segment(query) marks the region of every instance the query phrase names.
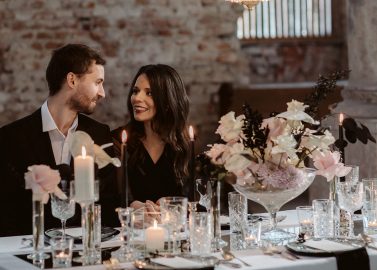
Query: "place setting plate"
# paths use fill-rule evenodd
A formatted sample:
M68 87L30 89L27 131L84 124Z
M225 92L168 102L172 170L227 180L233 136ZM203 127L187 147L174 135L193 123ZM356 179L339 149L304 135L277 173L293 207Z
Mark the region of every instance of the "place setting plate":
M360 239L355 239L333 238L328 239L317 240L313 239L307 240L305 242L293 241L295 242L290 242L286 245L286 249L297 254L306 256L310 256L327 257L334 256L334 253L339 252L349 251L353 251L366 247L365 243Z
M81 244L82 242L82 228L80 227L67 227L66 230L66 235L73 237L75 245L76 244ZM109 240L120 233L120 231L116 229L109 227L102 227L101 230L101 242ZM46 238L49 238L46 240L48 240L53 237L63 236L62 235L62 229L60 228L54 228L46 231L45 232Z

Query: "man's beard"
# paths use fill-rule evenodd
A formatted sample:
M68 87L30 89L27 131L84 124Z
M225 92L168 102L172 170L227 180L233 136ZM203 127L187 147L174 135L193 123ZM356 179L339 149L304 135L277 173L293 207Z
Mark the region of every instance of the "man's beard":
M96 102L97 103L99 101L100 97L98 96L92 99L82 94L78 94L74 96L73 96L69 102L69 104L70 108L78 112L78 113L82 113L90 115L91 114L94 112L96 105L92 105L92 102Z

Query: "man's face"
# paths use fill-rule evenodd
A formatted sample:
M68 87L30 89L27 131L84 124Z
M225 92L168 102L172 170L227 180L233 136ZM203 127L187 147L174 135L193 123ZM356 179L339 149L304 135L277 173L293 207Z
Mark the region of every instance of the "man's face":
M105 92L103 87L104 77L104 67L101 65L97 65L94 63L88 68L88 72L80 77L76 76L75 83L75 92L71 98L70 103L71 108L76 111L82 113L89 114L93 113L97 103L100 99L105 97Z

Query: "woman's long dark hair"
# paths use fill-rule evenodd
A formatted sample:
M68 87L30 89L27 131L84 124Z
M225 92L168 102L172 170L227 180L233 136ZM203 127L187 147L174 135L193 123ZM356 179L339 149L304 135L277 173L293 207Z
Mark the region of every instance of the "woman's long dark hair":
M152 130L158 134L165 143L167 147L170 147L173 153L173 163L175 176L179 182L188 176L188 170L190 153L189 138L187 126L187 121L189 110L189 100L183 83L178 73L171 66L160 64L155 65L148 65L141 67L133 79L127 101L128 109L130 117L130 121L127 127L130 133L130 137L129 146L134 149L133 153L130 157L130 163L135 164L141 157L140 147L141 139L145 137L144 123L135 120L133 112L133 108L131 102L131 98L136 81L139 76L143 74L148 78L156 111L155 115L151 122Z

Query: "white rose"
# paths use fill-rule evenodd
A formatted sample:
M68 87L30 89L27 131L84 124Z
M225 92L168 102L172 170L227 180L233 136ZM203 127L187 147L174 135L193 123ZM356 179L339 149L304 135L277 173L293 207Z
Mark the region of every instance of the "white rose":
M231 142L229 141L238 140L240 137L242 132L243 120L245 119L245 115L241 115L236 118L235 117L235 113L232 111L227 114L221 117L221 118L219 122L220 124L216 132L216 133L220 135L222 139L226 142Z

